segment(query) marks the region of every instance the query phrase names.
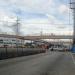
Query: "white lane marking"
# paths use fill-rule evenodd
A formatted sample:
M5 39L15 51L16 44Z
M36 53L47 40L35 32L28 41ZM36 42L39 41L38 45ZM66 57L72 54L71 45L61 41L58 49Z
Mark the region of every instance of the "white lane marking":
M74 64L75 64L75 60L72 54L73 53L70 53Z

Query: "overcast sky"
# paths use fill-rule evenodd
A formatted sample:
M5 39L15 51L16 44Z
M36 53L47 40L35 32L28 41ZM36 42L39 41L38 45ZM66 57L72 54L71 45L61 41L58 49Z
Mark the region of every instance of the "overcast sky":
M10 27L7 27L7 25L10 26L14 24L17 16L18 16L18 17L20 20L20 31L22 35L33 34L38 34L42 31L45 34L55 33L56 34L72 34L73 25L72 24L73 20L72 19L72 13L70 9L69 8L69 0L0 0L0 32L9 33L14 33L14 31L12 27L8 28Z

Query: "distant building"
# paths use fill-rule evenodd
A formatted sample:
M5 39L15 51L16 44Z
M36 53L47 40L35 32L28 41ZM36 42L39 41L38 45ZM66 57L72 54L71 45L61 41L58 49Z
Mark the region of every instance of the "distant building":
M23 44L22 40L20 39L12 38L0 37L0 47L3 47L7 45L8 46L15 46Z

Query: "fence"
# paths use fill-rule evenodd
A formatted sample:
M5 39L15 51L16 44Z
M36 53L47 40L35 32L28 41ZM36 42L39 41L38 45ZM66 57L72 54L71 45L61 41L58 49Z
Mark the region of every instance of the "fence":
M40 48L25 48L21 47L23 48L17 48L19 47L15 48L2 47L4 48L0 48L0 60L5 59L17 57L31 55L41 53L43 53L47 50Z

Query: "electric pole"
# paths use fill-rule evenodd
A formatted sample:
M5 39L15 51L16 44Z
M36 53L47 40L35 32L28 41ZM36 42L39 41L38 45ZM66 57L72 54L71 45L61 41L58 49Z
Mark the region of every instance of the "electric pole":
M72 52L75 52L75 0L70 0L70 7L73 11L73 17L74 19L73 24L74 22L73 31L73 41Z
M18 37L20 34L20 22L18 21L20 21L18 17L17 16L16 23L14 26L15 26L15 32Z

